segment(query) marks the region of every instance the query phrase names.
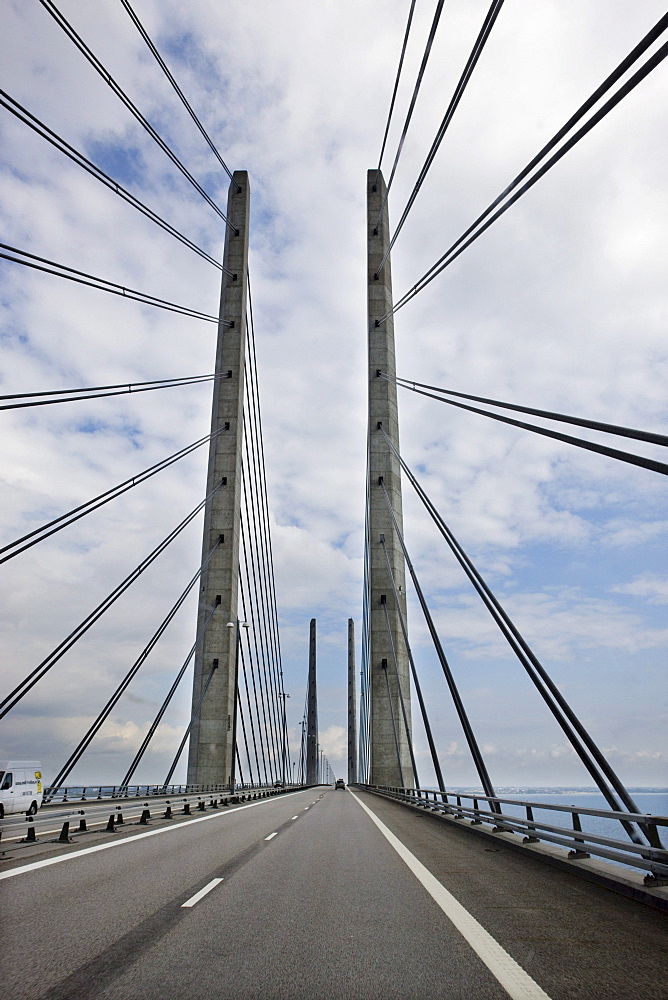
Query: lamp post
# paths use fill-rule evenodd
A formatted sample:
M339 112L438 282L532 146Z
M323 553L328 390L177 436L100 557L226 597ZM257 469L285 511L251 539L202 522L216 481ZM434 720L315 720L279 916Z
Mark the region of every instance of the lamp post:
M282 778L284 785L287 785L289 778L289 763L287 755L287 727L286 704L286 699L290 697L290 693L280 692L280 697L283 699L282 704L283 711L282 726L283 731L282 750Z
M305 786L306 782L306 738L305 734L306 726L306 721L302 720L300 724L301 728L301 741L300 764L299 772L300 776L300 783Z
M227 623L227 628L236 628L235 649L234 678L234 698L232 716L232 755L230 773L230 792L234 795L235 785L236 761L237 748L236 744L237 724L238 698L238 674L240 639L240 627L249 628L248 623L237 619L236 623L232 622Z

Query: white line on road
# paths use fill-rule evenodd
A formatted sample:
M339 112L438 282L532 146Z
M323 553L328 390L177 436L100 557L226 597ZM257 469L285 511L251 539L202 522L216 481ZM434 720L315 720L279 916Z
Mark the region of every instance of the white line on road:
M551 1000L546 993L435 877L355 794L350 792L354 799L369 816L390 844L491 972L513 1000Z
M150 837L181 829L186 826L222 818L232 813L250 808L271 804L275 799L271 798L262 801L258 801L228 809L226 811L181 822L176 825L152 830L102 844L97 845L28 864L0 873L0 881L25 873L101 851L111 849Z
M269 841L279 834L276 833L278 832L272 832L270 835L265 838L265 841Z
M293 821L299 818L297 817L299 816L293 816L292 819Z
M184 908L189 908L193 906L198 902L213 889L225 879L222 878L215 878L200 890L181 906Z

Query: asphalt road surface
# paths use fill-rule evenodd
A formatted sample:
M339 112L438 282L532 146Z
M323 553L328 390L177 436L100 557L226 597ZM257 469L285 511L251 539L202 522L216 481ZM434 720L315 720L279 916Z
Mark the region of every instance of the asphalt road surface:
M665 914L500 847L492 849L465 830L452 830L434 818L368 794L320 788L286 794L235 808L108 834L95 834L72 845L10 861L0 868L2 935L0 993L11 1000L146 1000L178 998L329 1000L444 998L451 1000L575 1000L668 1000Z

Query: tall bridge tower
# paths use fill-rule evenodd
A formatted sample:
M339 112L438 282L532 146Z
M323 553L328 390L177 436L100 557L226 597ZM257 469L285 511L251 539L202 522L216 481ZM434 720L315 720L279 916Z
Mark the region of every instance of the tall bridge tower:
M250 193L247 171L235 171L229 189L226 215L230 223L226 230L215 370L211 433L217 435L210 442L202 556L203 570L200 587L187 783L212 784L230 782L235 772L234 759L239 626L238 607L242 445L248 273L248 228ZM220 606L215 616L211 616L216 605Z
M400 613L406 621L406 595L404 558L397 538L393 517L403 534L400 463L389 447L387 439L399 450L398 421L393 320L391 271L388 251L390 236L385 182L379 169L370 169L367 176L368 276L368 419L369 631L370 714L369 721L370 766L369 779L372 784L405 786L412 783L410 751L411 728L409 662L401 628ZM391 379L378 378L378 372L386 373Z

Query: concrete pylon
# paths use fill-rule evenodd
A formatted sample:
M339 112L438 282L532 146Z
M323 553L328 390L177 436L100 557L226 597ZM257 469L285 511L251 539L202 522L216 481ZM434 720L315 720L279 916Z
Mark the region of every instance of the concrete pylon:
M235 660L238 606L241 478L248 259L248 227L250 192L247 171L235 171L228 192L227 216L233 228L226 228L223 264L226 270L222 279L215 372L219 377L214 383L211 431L223 431L210 442L207 482L207 495L223 480L224 484L205 506L202 560L211 559L200 580L199 607L187 783L213 784L229 782L233 773L235 701ZM216 663L217 667L199 710L200 695ZM204 633L204 626L216 604L220 605Z
M409 746L400 700L403 694L409 730L411 725L409 663L384 551L389 558L402 616L406 616L405 564L385 497L386 490L399 530L403 531L400 465L391 452L382 431L399 450L396 384L378 376L379 371L393 378L395 374L394 328L392 316L382 319L392 308L391 268L389 255L381 270L379 266L390 244L388 205L381 211L387 187L379 170L372 169L367 173L368 277L369 482L369 552L370 758L369 779L372 784L403 786L412 776ZM397 658L397 673L394 669L393 647ZM388 617L391 639L388 634Z
M309 659L307 701L307 726L306 749L306 785L318 784L318 733L317 710L316 659L316 618L310 620L309 643Z
M355 656L355 635L354 620L349 617L348 622L348 784L357 782L357 734Z

